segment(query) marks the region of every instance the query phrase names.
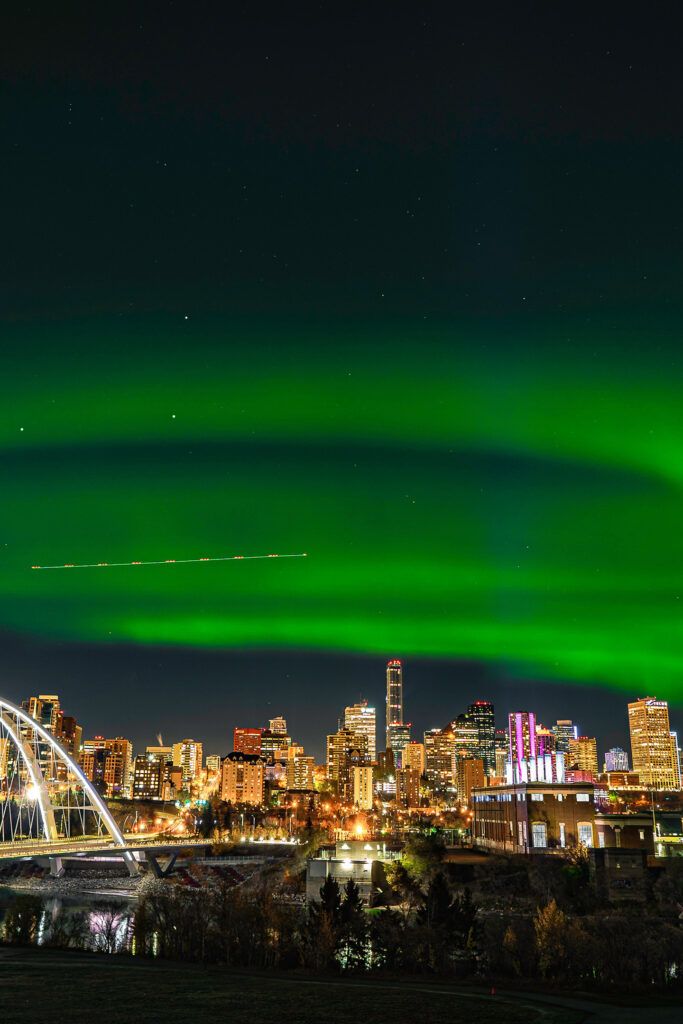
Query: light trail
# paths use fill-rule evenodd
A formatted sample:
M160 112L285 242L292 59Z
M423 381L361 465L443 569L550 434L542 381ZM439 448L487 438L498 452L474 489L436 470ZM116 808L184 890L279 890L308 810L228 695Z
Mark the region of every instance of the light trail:
M307 553L289 553L281 554L244 555L212 557L207 556L203 557L186 559L168 559L152 561L134 561L113 563L107 562L76 564L68 563L61 565L34 565L30 568L36 570L75 568L120 567L177 564L187 564L203 562L222 562L234 560L258 560L270 558L296 558L307 557Z

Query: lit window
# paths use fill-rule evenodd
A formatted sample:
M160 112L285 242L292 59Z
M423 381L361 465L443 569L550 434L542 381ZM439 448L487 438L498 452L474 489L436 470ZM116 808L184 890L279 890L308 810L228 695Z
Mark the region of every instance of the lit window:
M644 840L645 838L645 832L642 828L640 831L639 829L639 836L640 840Z
M587 793L577 793L576 798L577 802L590 802L590 795Z
M532 843L534 848L547 848L547 842L546 825L543 823L532 823Z
M578 828L578 835L579 843L587 847L591 847L593 841L591 824L587 823L583 824L579 823Z
M533 801L543 801L544 797L544 793L533 792L530 794L532 802Z

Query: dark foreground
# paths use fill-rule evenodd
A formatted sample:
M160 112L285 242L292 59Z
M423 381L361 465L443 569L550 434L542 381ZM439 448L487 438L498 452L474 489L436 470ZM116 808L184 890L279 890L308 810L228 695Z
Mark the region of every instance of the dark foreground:
M475 993L457 993L440 984L379 982L236 974L194 965L133 961L127 958L44 950L0 948L0 1019L3 1024L41 1024L58 1020L62 1024L86 1024L102 1018L110 1024L173 1024L190 1020L219 1022L276 1021L281 1024L356 1024L363 1018L378 1024L399 1024L403 1021L436 1024L462 1019L472 1024L500 1024L503 1013L506 1024L579 1024L587 1014L570 1008L529 1003L524 997L511 999Z
M437 1024L460 1019L474 1024L548 1024L646 1024L655 1012L660 1024L672 1024L679 1019L680 1007L648 1006L645 999L636 1007L525 993L495 993L458 989L430 981L399 982L237 973L194 965L38 949L0 947L0 1021L4 1024L34 1024L57 1021L61 1024L92 1024L93 1020L106 1019L109 1024L173 1024L190 1020L229 1022L276 1021L280 1024L354 1024L365 1018L376 1024L395 1024L418 1021L422 1024Z

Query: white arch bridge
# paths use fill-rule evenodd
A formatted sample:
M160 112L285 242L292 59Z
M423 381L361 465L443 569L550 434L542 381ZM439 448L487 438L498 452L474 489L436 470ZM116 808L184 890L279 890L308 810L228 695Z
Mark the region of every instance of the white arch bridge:
M169 843L151 838L143 847L138 836L130 844L117 825L105 802L77 763L48 730L29 715L26 710L0 697L0 861L26 857L49 858L53 873L62 873L62 856L115 853L123 857L131 874L138 874L141 856L159 870L154 854L169 853L191 843L173 840Z

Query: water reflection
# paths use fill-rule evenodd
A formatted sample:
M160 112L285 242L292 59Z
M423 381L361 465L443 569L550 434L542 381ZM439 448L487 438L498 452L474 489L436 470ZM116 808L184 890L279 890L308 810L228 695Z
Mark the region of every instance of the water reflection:
M42 945L65 949L79 949L111 953L118 953L132 949L135 903L124 899L110 899L82 894L77 897L42 896L29 892L18 892L0 889L0 939L4 943L16 945Z

